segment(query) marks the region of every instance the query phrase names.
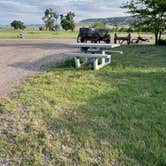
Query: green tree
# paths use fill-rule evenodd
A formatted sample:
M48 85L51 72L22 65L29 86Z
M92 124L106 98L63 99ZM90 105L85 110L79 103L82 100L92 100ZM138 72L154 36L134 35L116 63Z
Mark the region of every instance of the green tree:
M155 37L155 44L158 45L161 38L162 34L166 29L166 0L131 0L126 3L122 5L122 8L128 8L129 10L128 12L132 14L137 18L135 24L136 27L139 27L145 30L145 29L149 31L150 32L154 33Z
M92 28L98 28L101 29L99 28L104 29L106 28L106 22L102 21L99 21L97 22L93 24L92 23Z
M46 9L44 15L45 16L41 19L45 22L46 29L50 31L54 29L57 25L57 20L59 16L53 9L49 8L50 9ZM55 24L56 22L56 26Z
M131 27L130 26L127 30L128 33L130 33L134 32L133 28Z
M119 32L120 28L118 24L119 23L114 23L112 30L114 32Z
M11 23L11 27L13 27L15 29L25 29L26 27L23 22L15 20Z
M73 31L75 27L74 19L75 15L75 14L76 13L70 12L69 13L68 12L66 16L61 15L61 25L63 29L67 31L68 30L72 30Z

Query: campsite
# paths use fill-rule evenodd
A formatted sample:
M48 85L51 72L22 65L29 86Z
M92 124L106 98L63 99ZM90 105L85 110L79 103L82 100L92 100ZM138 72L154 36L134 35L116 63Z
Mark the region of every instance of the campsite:
M25 2L27 10L36 6L41 9L39 16L41 24L36 23L37 12L28 12L35 15L30 20L34 25L29 25L26 14L19 8L17 13L23 13L9 22L6 14L6 19L0 19L0 32L0 166L53 166L57 165L66 166L75 165L86 166L90 165L99 166L131 166L135 165L146 166L162 166L166 165L166 41L166 5L165 0L158 1L154 0L155 5L151 4L151 0L147 0L146 4L144 0L139 0L140 4L148 6L141 10L139 5L134 7L130 4L122 4L120 0L115 3L109 2L104 3L100 0L95 0L101 7L85 0L79 2L63 0L54 4L52 0L48 2L30 2ZM102 10L115 5L122 14L129 12L130 16L126 15L120 18L114 10L110 13ZM58 13L57 5L65 4L67 9L72 9L65 13ZM14 1L0 2L0 7L9 3L20 5L20 0ZM78 6L87 6L89 2L89 8L76 10ZM149 12L154 10L153 17L149 17ZM134 16L139 13L140 23ZM89 17L93 13L100 18ZM96 10L104 13L101 17ZM115 12L115 17L108 18ZM143 15L143 20L141 14L143 9Z

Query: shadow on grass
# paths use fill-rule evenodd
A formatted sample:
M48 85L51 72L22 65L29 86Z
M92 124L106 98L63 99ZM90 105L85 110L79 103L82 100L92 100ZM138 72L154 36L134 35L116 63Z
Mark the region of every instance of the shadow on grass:
M166 124L165 120L166 116L165 110L166 106L165 100L166 92L166 86L165 69L163 65L165 61L165 57L163 53L159 54L158 50L152 48L154 55L145 54L145 59L138 60L144 55L140 55L140 51L151 50L147 47L140 47L133 51L130 47L122 48L130 54L122 56L114 56L112 64L98 71L86 70L77 70L73 69L73 60L67 60L61 65L51 68L49 73L44 74L30 80L22 93L18 98L27 111L35 112L37 117L42 114L42 123L40 123L40 118L36 120L37 126L30 134L30 144L28 138L24 143L21 138L21 146L26 144L25 150L30 147L31 155L28 150L28 155L32 158L38 154L42 156L40 160L43 161L43 155L46 159L48 156L51 161L57 164L65 165L64 163L69 162L67 165L146 165L166 165L165 150L165 128ZM33 142L35 145L36 149L31 148ZM39 130L39 134L36 134L35 130ZM138 53L134 57L132 53ZM159 56L157 60L153 58Z
M32 62L18 62L14 64L8 65L11 67L24 69L25 70L38 72L39 70L39 72L42 71L46 71L53 66L55 67L56 64L54 63L59 60L59 61L63 61L61 60L65 57L64 56L61 52L61 54L53 54L46 57L44 57Z
M107 86L112 86L117 90L113 92L107 92L103 95L97 96L88 100L84 101L77 108L73 109L68 108L65 113L61 115L61 117L57 119L52 117L48 123L52 129L54 126L58 125L58 128L64 131L68 131L71 138L67 144L72 146L73 149L78 149L74 152L77 156L76 161L90 160L86 155L86 159L82 157L83 150L92 149L89 155L98 164L105 165L109 164L113 161L116 161L119 165L124 163L127 165L166 165L165 155L166 156L164 148L165 144L165 128L166 124L165 121L166 115L165 111L166 105L165 101L166 91L166 73L165 64L166 60L164 47L146 46L135 46L134 50L132 45L129 47L122 47L123 51L127 53L123 56L113 56L113 60L112 64L94 73L96 80L107 83ZM73 67L73 60L68 60L58 68L68 69L67 68ZM62 135L62 140L66 139L64 133L64 139ZM57 69L51 69L52 72ZM98 91L97 87L93 89ZM101 161L97 159L101 157ZM88 141L88 146L86 146Z
M121 46L120 49L121 50L125 53L122 55L117 55L113 54L112 59L112 63L113 67L119 66L120 65L125 67L129 66L134 67L166 67L165 65L166 63L166 58L165 50L166 52L166 47L162 46L157 46L141 45L136 45L132 46ZM118 50L120 48L117 48L114 50Z
M165 67L166 62L165 57L165 47L159 46L158 47L154 46L123 46L114 50L122 50L124 53L124 55L113 54L112 57L112 62L109 66L113 67L111 68L113 69L120 66L124 68L127 67ZM63 53L58 53L58 55L55 54L39 59L33 62L19 62L10 65L11 67L20 68L31 71L47 71L49 67L50 69L48 70L54 70L58 68L66 68L74 67L74 61L70 59L63 62L61 64L57 62L57 55L59 60L63 58L61 57L64 57ZM68 48L65 44L49 44L49 46L57 49ZM28 44L24 44L22 45L33 47L40 47L44 49L48 46L43 46L46 44L41 44L41 46ZM83 69L92 69L92 66L93 65L89 64L85 66L84 65Z
M49 71L65 70L69 70L73 69L78 71L85 70L92 70L93 68L92 63L90 63L90 62L85 65L84 64L81 68L77 69L76 70L75 65L74 58L68 58L64 60L64 61L54 64L50 66L49 67ZM83 60L82 58L81 61Z
M107 83L107 86L113 86L113 88L118 90L111 92L106 92L105 94L89 99L91 100L82 101L80 105L74 109L70 108L66 108L66 111L58 118L52 116L43 119L48 123L50 129L56 128L62 132L61 139L65 142L65 146L73 149L71 156L64 151L64 155L69 158L74 160L78 164L84 161L88 163L101 165L113 164L114 161L118 165L166 165L164 145L165 147L165 118L166 116L165 111L166 105L165 101L166 91L166 75L165 71L152 71L152 68L147 71L131 68L126 72L122 70L118 72L110 70L110 67L106 67L105 69L95 72L96 80ZM67 68L73 66L73 61L70 60L65 62L63 67ZM97 87L93 89L98 91Z

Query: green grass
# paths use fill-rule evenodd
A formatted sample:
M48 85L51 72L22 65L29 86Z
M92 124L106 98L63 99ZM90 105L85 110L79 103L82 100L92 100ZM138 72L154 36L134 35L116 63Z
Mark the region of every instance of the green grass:
M23 31L21 30L0 30L0 39L16 39L18 34L23 33L25 37L25 39L76 39L78 34L78 32L77 30L73 32L69 31L59 31L55 32L51 31L40 31L31 29L27 29ZM150 33L140 33L140 35L145 36L146 36L150 37L153 42L154 38L154 35ZM118 36L127 36L127 33L121 32L120 33L119 31ZM137 37L138 35L138 33L132 33L132 37ZM111 33L112 39L113 40L114 33Z
M166 47L144 46L120 47L124 51L124 55L112 55L112 64L98 71L91 70L91 65L79 70L73 69L73 61L69 60L58 67L52 67L47 73L40 73L30 78L24 86L16 91L12 99L0 99L0 106L0 164L2 161L15 165L84 165L133 165L162 166L166 165L166 103L165 99L166 95Z
M69 39L74 38L74 39L76 38L78 34L77 32L73 32L67 31L68 32L63 31L55 32L44 31L28 30L23 31L19 30L0 30L0 39L16 39L17 35L21 33L23 33L25 38L28 39L55 39L53 38L60 39Z

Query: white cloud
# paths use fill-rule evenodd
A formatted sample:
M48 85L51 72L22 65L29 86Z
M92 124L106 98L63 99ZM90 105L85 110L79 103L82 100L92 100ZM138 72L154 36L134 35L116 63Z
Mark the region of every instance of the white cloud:
M125 11L119 7L125 0L109 0L105 1L101 0L49 0L45 1L41 0L26 0L28 1L20 0L0 0L0 24L9 24L12 20L17 19L19 19L23 21L27 24L36 23L42 23L41 19L44 12L46 8L52 8L56 10L59 14L63 13L67 13L68 11L72 11L76 13L76 21L79 21L83 19L90 18L98 18L109 17L122 16L127 15L123 12Z

